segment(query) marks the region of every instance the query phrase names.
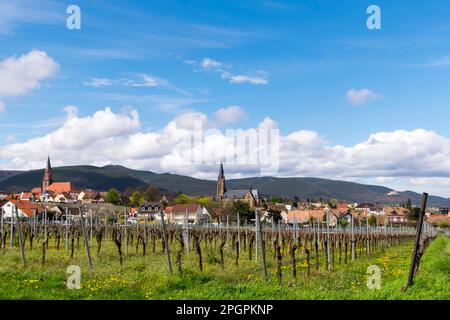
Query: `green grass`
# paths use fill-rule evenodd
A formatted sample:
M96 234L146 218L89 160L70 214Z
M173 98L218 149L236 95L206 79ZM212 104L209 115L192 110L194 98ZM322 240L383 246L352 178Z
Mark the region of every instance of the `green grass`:
M308 278L303 254L299 255L297 260L298 276L297 283L292 280L292 269L286 255L284 256L282 285L277 284L275 262L268 251L268 260L269 280L267 284L263 279L261 262L249 261L247 253L242 252L238 267L234 265L234 257L227 253L224 271L220 267L218 249L211 252L202 245L204 268L203 272L198 271L198 261L195 252L183 257L184 274L179 275L176 269L175 253L172 257L174 275L169 276L166 258L159 243L153 255L149 246L147 256L135 255L135 246L129 248L129 254L121 268L119 264L116 249L111 242L104 242L100 256L96 256L96 244L92 249L94 268L90 272L81 238L80 248L75 250L74 259L70 259L70 254L64 250L64 244L58 252L52 239L47 254L46 264L41 266L41 243L35 243L35 249L26 251L28 263L26 269L22 265L20 252L16 246L13 251L6 250L0 253L0 299L199 299L401 299L450 299L450 239L440 235L427 249L422 258L421 265L413 286L403 293L400 291L406 282L412 247L412 242L387 249L370 257L362 257L346 265L339 265L336 256L336 267L330 274L325 270L322 256L318 272L312 265L312 274ZM82 269L81 290L66 289L66 268L70 265L79 265ZM369 290L366 285L367 269L371 265L377 265L382 269L381 290Z

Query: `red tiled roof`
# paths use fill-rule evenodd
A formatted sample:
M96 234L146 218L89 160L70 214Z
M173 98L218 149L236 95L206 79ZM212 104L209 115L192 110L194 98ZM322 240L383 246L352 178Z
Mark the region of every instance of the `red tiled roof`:
M347 211L348 209L349 208L347 203L343 202L340 202L336 204L336 209L343 210Z
M23 198L27 199L32 197L33 195L33 193L31 192L23 192L21 196L21 198Z
M29 217L32 217L34 210L35 210L37 214L41 208L40 206L32 202L20 200L11 200L11 204L12 203L25 214Z
M405 216L407 215L409 211L407 208L399 207L384 207L384 213L388 216Z
M447 221L445 222L450 223L450 217L446 216L448 215L436 214L432 214L428 216L428 222L432 224L437 223L439 223L441 221Z
M312 218L316 220L319 219L319 221L322 221L325 210L323 209L314 209L310 210L294 210L288 211L288 222L292 223L295 219L298 223L308 222L310 218Z
M53 191L59 193L67 192L71 192L78 191L73 185L71 182L54 182L46 189L49 191Z
M199 204L178 204L174 205L171 211L173 213L182 213L184 214L187 209L189 213L192 213L197 211L201 205ZM167 207L166 210L167 212Z
M167 213L172 213L173 207L174 206L167 206L164 211Z

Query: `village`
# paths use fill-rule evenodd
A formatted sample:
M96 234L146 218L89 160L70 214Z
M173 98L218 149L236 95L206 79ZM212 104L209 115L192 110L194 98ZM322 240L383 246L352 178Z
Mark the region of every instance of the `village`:
M410 226L415 223L419 208L415 208L409 203L390 205L383 205L368 203L349 203L336 199L308 199L304 201L286 200L279 196L263 197L254 188L242 189L227 189L223 164L220 165L215 197L190 197L183 194L175 195L168 193L160 193L156 187L150 187L150 196L146 196L138 192L134 192L129 196L121 194L115 189L107 191L79 190L72 182L54 182L50 158L48 158L41 186L11 194L0 194L0 206L3 220L19 219L38 221L44 219L55 221L78 220L83 216L98 221L105 219L111 223L118 222L124 219L131 224L161 221L161 211L165 216L165 221L170 224L181 225L186 223L198 225L207 224L236 224L239 216L239 223L254 223L254 213L257 209L264 224L279 223L286 225L299 225L303 226L327 224L332 227L346 227L353 221L356 225L387 226ZM427 223L445 228L450 224L450 214L448 208L428 208L426 213Z

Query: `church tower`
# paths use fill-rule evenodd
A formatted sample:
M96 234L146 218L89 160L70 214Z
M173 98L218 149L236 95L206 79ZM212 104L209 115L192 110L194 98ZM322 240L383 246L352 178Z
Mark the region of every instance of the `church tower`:
M47 191L48 187L53 183L52 170L50 160L50 158L48 157L44 175L43 182L42 192L43 192Z
M220 166L219 174L217 182L216 198L218 199L222 199L226 191L226 187L225 180L224 172L223 163L221 163Z

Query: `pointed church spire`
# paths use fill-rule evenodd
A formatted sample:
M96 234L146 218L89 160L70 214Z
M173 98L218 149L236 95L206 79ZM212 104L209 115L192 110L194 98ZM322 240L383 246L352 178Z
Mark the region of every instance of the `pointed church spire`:
M48 187L53 183L52 170L51 166L50 157L48 156L47 162L44 174L42 189L42 193L43 192L47 191Z
M224 172L223 161L221 161L217 183L216 197L219 199L222 199L226 191L225 177Z
M223 162L221 162L219 172L219 177L223 177L224 179L224 171Z
M51 169L51 166L50 157L48 154L47 164L46 165L46 169Z

